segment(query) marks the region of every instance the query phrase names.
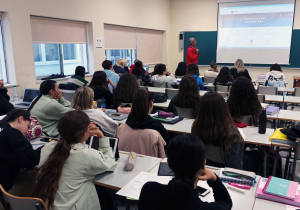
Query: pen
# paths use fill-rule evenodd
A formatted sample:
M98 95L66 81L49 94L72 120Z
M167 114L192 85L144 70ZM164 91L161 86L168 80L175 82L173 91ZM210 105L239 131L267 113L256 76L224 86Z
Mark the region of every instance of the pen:
M133 157L134 160L135 158L135 156L134 156L132 151L130 152L132 157Z
M250 190L251 188L251 186L244 185L233 183L227 183L230 185L238 188Z

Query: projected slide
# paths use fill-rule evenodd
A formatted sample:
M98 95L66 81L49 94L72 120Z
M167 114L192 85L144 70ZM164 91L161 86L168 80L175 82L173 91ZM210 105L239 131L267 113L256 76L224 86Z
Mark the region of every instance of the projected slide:
M217 62L222 63L232 63L239 58L243 59L245 63L262 64L280 63L281 64L289 64L290 49L293 25L294 11L294 3L284 4L274 4L274 1L262 1L260 5L249 5L245 2L222 4L221 3L219 8L218 37ZM233 4L239 5L246 4L242 6L227 6ZM249 4L259 4L257 1L256 2L252 2ZM269 3L268 6L264 4ZM281 2L287 2L286 0Z

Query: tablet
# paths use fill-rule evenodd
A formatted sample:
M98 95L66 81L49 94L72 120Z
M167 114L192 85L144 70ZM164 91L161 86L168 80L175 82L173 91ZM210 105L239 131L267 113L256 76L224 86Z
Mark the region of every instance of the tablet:
M116 160L120 159L119 158L118 143L119 139L118 138L108 137L110 142L110 146L112 149L113 154ZM87 140L87 142L89 146L87 147L97 150L99 149L99 138L96 136L92 136L89 141L89 143Z

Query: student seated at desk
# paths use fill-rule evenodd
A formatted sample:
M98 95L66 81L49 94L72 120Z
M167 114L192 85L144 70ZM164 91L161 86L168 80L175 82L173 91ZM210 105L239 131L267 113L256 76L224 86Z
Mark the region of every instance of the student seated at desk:
M132 74L133 75L137 78L135 79L141 79L143 84L143 86L149 86L149 83L151 83L151 78L147 73L143 67L143 63L141 61L137 61L135 64L135 68L133 69Z
M201 100L200 107L201 112L199 113L197 118L194 122L192 128L192 133L202 139L203 143L205 144L206 150L206 154L207 164L212 166L221 167L228 167L242 170L243 168L244 141L234 123L227 106L222 96L216 92L208 92L203 96Z
M129 73L129 70L127 66L127 60L121 58L119 59L118 59L116 63L113 68L114 68L115 73L120 74L120 73L124 74Z
M118 74L116 74L113 68L112 63L112 62L108 60L104 60L106 61L103 61L102 66L104 69L104 71L109 79L111 80L114 85L117 85L119 81L120 78ZM110 84L109 83L109 87L110 91L113 91L114 88L115 87Z
M251 81L252 81L251 75L250 77L248 70L244 67L244 64L242 60L241 59L237 59L234 65L234 68L230 69L231 73L231 74L235 80L236 79L239 77L243 77L241 76L245 77Z
M5 115L9 112L14 109L14 106L9 102L10 98L10 96L6 93L8 92L6 88L5 89L3 80L0 80L0 117L1 115Z
M110 137L114 136L115 131L118 126L118 123L113 120L109 117L100 109L93 109L92 107L93 105L94 93L92 89L88 87L81 87L76 91L72 101L72 107L76 110L80 110L84 112L89 116L90 120L98 125L103 131L105 136L110 136Z
M40 94L33 101L29 107L28 110L31 116L37 117L41 126L42 126L43 132L52 137L58 136L57 125L59 120L62 115L69 111L73 110L71 107L71 103L65 99L64 99L56 81L52 80L46 80L41 83L40 88Z
M24 110L15 109L8 113L7 116L0 121L0 183L4 188L7 191L11 189L13 185L15 179L21 168L31 168L39 164L40 157L41 147L35 150L33 149L31 144L25 137L31 122L29 114Z
M200 75L199 73L199 69L197 65L193 63L191 63L190 65L189 63L187 74L191 74L194 78L195 77L196 80L199 87L199 90L204 90L204 87L202 79L198 76Z
M217 67L217 63L215 62L211 62L210 66L210 70L209 68L206 72L205 70L204 77L205 78L216 78L218 76L219 72Z
M137 89L139 90L135 93L131 112L127 119L126 123L117 128L116 131L115 136L119 138L119 149L126 151L139 151L144 152L142 154L163 158L165 155L164 147L169 140L169 137L167 132L163 125L159 122L153 119L150 115L153 108L153 94L144 89ZM132 135L133 130L137 129L142 130L153 130L156 132L149 131L145 131L148 135L143 137L137 134L136 136Z
M258 99L256 92L252 83L250 80L244 77L239 77L233 82L227 103L230 112L233 119L237 122L243 122L243 120L244 116L249 115L253 117L253 121L254 125L258 125L258 122L259 118L262 108L259 100Z
M185 62L182 62L178 63L178 64L177 68L175 72L175 76L184 76L187 72L187 66Z
M212 210L230 210L232 207L232 201L227 190L219 178L211 171L205 167L205 148L203 142L197 137L190 134L188 135L179 135L174 138L169 145L167 153L169 166L175 174L175 177L166 185L161 184L154 182L147 182L143 187L139 199L139 203L138 210L205 210L207 209ZM207 181L208 185L212 187L215 201L210 203L201 201L198 194L197 185L198 181Z
M115 86L114 85L110 79L109 80L105 72L101 71L96 71L93 76L93 77L89 86L90 87L93 89L94 93L94 101L101 99L103 96L106 102L106 108L111 108L112 103L112 99L113 95L110 91L108 85L109 84L113 86Z
M232 76L228 67L222 67L219 73L214 82L215 89L216 91L216 87L217 85L226 86L231 86L232 84L232 80L233 82Z
M274 64L270 66L270 71L266 76L266 80L264 84L265 86L267 82L267 86L285 87L285 77L283 73L282 72L281 66L278 64Z
M74 210L78 209L91 210L99 210L101 204L101 209L113 209L111 208L103 208L105 201L101 194L97 194L96 188L93 181L96 175L109 171L114 171L117 165L109 143L109 139L104 137L103 133L92 123L87 115L81 111L76 110L67 113L61 117L58 124L58 128L60 139L57 143L53 141L45 145L41 152L40 168L36 180L36 184L33 190L33 196L45 200L50 210L67 209ZM96 135L100 138L99 146L99 150L90 149L82 144L92 135Z
M134 95L138 89L139 87L136 79L134 75L130 74L125 74L124 76L123 74L116 88L113 93L112 105L117 108L118 107L122 104L120 103L125 103L132 104Z
M157 72L159 73L153 76L152 77L152 81L154 81L160 84L165 83L163 82L168 83L168 87L172 87L177 84L177 79L175 78L173 74L168 71L165 64L158 64L157 67Z
M187 76L183 77L181 81L179 86L179 90L176 96L174 96L170 102L168 107L166 111L169 112L173 112L174 114L174 106L182 108L192 108L192 112L193 118L194 120L196 118L200 110L200 100L199 87L195 78L191 75L185 75Z
M85 77L86 71L85 67L81 66L77 66L75 70L75 75L74 75L68 80L68 84L69 84L77 85L78 89L80 87L86 86L88 83L89 82L85 80Z

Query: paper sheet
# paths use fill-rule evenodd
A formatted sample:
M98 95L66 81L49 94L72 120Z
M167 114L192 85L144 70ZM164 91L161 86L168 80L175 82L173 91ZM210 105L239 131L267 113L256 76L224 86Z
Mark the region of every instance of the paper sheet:
M298 207L297 207L286 205L286 210L299 210L300 208Z

